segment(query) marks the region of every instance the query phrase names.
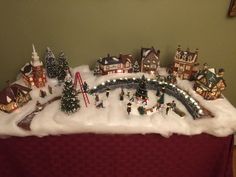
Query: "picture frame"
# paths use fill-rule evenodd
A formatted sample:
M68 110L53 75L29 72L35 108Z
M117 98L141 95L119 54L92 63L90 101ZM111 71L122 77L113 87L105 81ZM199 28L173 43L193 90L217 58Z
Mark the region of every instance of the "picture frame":
M236 0L231 0L230 6L229 7L228 16L231 17L236 16Z

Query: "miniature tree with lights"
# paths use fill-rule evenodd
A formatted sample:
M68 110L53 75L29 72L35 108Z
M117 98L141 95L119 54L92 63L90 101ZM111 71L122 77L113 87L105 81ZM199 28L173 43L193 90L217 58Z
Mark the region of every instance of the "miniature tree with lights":
M133 72L135 73L140 72L140 68L137 60L136 60L133 66Z
M146 84L146 78L143 76L145 75L143 75L139 83L135 94L136 96L137 97L143 99L147 99L148 98Z
M58 74L57 62L55 57L53 53L49 47L47 47L45 57L46 68L47 74L49 78L56 78Z
M62 94L61 103L61 110L66 113L69 114L76 112L80 107L79 101L77 97L76 96L76 91L72 82L72 79L68 74L65 79L64 86Z
M67 72L69 69L68 63L66 58L64 52L62 52L59 54L58 63L58 74L57 78L60 82L64 81L67 74Z

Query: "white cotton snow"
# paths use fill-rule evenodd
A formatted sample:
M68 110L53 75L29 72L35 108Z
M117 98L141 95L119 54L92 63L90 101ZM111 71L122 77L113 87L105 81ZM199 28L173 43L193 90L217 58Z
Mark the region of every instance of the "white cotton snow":
M44 98L39 97L39 89L34 89L31 93L32 99L24 106L9 114L0 111L0 136L27 136L34 135L40 137L50 135L55 135L77 133L112 133L127 134L138 133L142 134L151 133L157 133L167 137L171 136L174 133L186 135L192 135L206 133L217 136L226 136L236 131L236 110L229 102L226 98L219 99L212 101L206 101L192 89L193 82L178 80L178 86L185 90L201 104L215 114L215 118L207 118L194 120L183 105L173 97L165 95L165 103L175 100L178 108L185 112L186 116L181 117L170 110L167 116L165 106L158 110L155 109L146 115L140 116L137 109L142 103L132 102L132 110L129 116L126 110L129 100L126 95L129 90L131 97L136 90L130 89L131 90L124 89L125 92L124 101L119 101L120 88L110 91L108 99L105 92L98 95L103 102L104 108L96 108L94 95L88 95L90 103L86 109L81 93L78 97L80 101L81 108L75 113L68 115L60 111L60 100L50 104L42 111L37 114L31 123L31 131L27 131L23 130L17 126L18 122L35 109L36 102L44 103L52 98L61 94L63 84L59 85L56 80L49 79L48 84L53 88L53 94L48 93L47 86L40 89L46 91L47 96ZM94 77L88 66L79 66L72 71L72 75L79 71L83 80L87 82L90 88L92 88L108 80L112 82L119 78L132 77L141 77L143 73L124 73L101 76ZM155 95L155 91L148 91L149 100L146 108L150 108L156 103L157 99ZM166 76L165 69L160 68L159 73ZM153 78L153 75L144 74L148 78ZM22 84L21 80L17 81Z

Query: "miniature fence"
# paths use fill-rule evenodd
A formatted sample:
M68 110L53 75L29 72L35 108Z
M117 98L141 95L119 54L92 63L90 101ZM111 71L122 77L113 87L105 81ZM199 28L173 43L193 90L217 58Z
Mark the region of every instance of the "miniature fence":
M155 90L163 88L165 88L165 93L174 97L182 103L186 108L192 116L195 119L204 116L204 113L201 107L195 99L194 99L187 93L183 90L177 87L176 85L162 81L158 81L155 79L147 79L146 85L148 90ZM130 89L136 89L141 79L142 78L130 78L124 77L126 78L121 78L117 79L109 80L100 84L89 90L90 95L91 94L96 93L101 93L109 89L123 88Z

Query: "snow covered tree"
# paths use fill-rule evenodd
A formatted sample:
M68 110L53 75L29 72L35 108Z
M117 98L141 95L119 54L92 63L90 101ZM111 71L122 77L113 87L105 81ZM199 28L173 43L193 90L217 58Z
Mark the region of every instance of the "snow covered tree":
M161 105L162 104L164 104L164 93L162 93L162 94L158 100L157 102Z
M144 74L139 82L135 95L137 96L135 97L139 97L143 99L144 99L148 98L146 84L146 77L145 79Z
M55 57L53 53L49 47L47 47L45 55L45 59L46 69L47 74L49 78L56 78L58 73L57 66L57 62Z
M76 91L72 82L72 78L68 75L67 74L64 84L64 86L62 94L61 103L61 110L66 113L68 114L76 112L79 107L80 109L79 101L77 97L76 96Z
M68 63L66 58L64 52L62 52L59 54L58 63L58 74L57 78L60 82L64 81L65 78L69 69Z
M98 63L97 63L94 69L94 75L100 75L101 73L100 67Z
M133 66L133 72L135 73L140 72L140 67L137 60L136 60Z

